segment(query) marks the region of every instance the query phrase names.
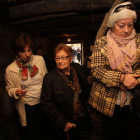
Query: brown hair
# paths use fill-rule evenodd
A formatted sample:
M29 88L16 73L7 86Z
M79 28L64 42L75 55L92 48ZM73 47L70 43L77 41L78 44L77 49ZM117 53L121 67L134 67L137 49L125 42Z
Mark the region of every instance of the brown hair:
M18 52L23 52L26 46L28 45L28 46L32 51L34 49L34 45L30 38L28 34L23 33L19 33L15 38L12 43L12 50L15 56L17 56Z
M54 52L54 58L56 56L57 52L59 52L60 50L64 50L71 58L73 56L73 52L72 47L69 46L65 44L60 43L62 44L58 44L55 49Z

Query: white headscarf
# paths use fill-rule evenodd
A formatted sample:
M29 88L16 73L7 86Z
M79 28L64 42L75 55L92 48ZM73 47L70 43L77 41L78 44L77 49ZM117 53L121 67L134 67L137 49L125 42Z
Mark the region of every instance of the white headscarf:
M107 25L109 27L113 27L115 22L116 22L122 19L129 18L133 18L134 20L134 22L136 22L137 16L135 11L128 9L125 7L118 12L115 12L114 14L114 10L119 6L123 5L132 4L131 2L125 2L123 3L122 3L114 7L110 14Z

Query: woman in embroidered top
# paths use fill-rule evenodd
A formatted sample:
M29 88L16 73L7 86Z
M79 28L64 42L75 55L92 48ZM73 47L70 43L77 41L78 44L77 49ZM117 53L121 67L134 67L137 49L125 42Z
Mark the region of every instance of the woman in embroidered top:
M39 140L41 139L40 132L41 128L40 123L42 118L41 117L41 113L40 98L43 79L44 76L47 72L46 66L43 57L31 54L34 46L33 43L27 34L21 33L14 39L12 49L14 53L16 58L6 69L5 77L6 81L6 89L8 92L9 96L13 97L15 98L16 106L19 115L20 121L22 126L27 126L22 128L27 130L27 136L26 140ZM24 136L26 135L25 133Z
M65 44L60 44L55 48L54 55L56 63L56 68L52 71L46 74L44 78L43 83L41 97L41 101L43 110L48 118L50 123L49 127L50 133L51 134L52 132L52 139L54 140L59 139L63 140L67 140L67 136L69 135L70 139L73 140L78 140L79 134L77 130L79 129L79 124L85 115L83 113L83 109L82 107L84 103L84 100L88 97L87 88L87 83L85 74L83 71L82 67L77 63L72 63L73 57L72 48L68 46Z
M140 34L136 34L136 32L134 28L134 24L136 21L137 16L135 11L135 7L132 3L128 2L123 3L118 5L113 9L111 13L107 24L109 28L107 35L98 40L96 40L93 48L91 65L92 75L95 79L92 86L89 99L89 103L92 107L96 109L105 115L105 122L107 122L107 128L105 127L106 132L104 138L110 140L131 139L130 134L129 136L131 127L130 125L131 121L130 102L131 97L133 93L132 91L137 88L140 82L140 68L139 70L140 62Z

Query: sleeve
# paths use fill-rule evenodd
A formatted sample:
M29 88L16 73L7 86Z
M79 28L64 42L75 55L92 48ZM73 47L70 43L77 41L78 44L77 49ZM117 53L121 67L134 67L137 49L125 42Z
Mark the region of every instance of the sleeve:
M10 97L14 97L15 99L19 99L20 97L15 94L16 90L19 89L19 88L15 86L14 81L19 79L15 77L17 76L15 75L10 71L7 69L6 70L5 75L6 89L8 93L8 94Z
M43 72L43 77L47 72L48 74L48 72L43 56L42 58L42 62Z
M105 85L110 88L111 87L119 87L120 85L120 78L121 72L115 71L112 70L110 66L109 61L107 57L107 56L104 55L102 51L101 53L101 47L103 50L103 48L105 44L105 40L103 43L102 40L96 40L95 43L92 53L91 67L91 71L92 75L94 78L95 79Z
M135 75L136 74L140 75L140 33L137 33L136 38L137 38L136 42L137 46L137 55L136 59L137 65L137 69L133 71ZM137 79L139 84L138 85L139 88L140 84L140 77L138 78Z
M140 75L140 68L136 70L135 69L134 74L136 74ZM140 86L140 77L137 78L139 85L137 86Z
M54 98L53 93L54 95L53 88L54 90L53 86L53 82L51 81L53 81L50 75L46 74L44 78L42 87L41 100L42 108L46 116L56 124L62 129L64 130L65 127L68 122L69 122L59 110L57 106L54 101Z
M140 69L138 69L133 73L136 74L140 75ZM138 84L137 87L140 87L140 77L138 77L137 80L138 80Z

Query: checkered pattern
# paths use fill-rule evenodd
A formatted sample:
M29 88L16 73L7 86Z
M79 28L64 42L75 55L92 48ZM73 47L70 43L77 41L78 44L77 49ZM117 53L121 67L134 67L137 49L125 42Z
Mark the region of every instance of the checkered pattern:
M92 54L91 67L92 77L93 75L94 81L91 90L89 100L89 104L94 108L108 116L112 117L114 111L116 99L120 88L120 78L121 72L116 70L112 70L110 66L109 61L107 55L107 40L106 36L105 36L100 39L95 41L95 43ZM137 34L136 36L137 52L137 56L135 61L133 62L132 67L134 73L140 74L140 34ZM139 84L140 82L140 78L138 78Z

